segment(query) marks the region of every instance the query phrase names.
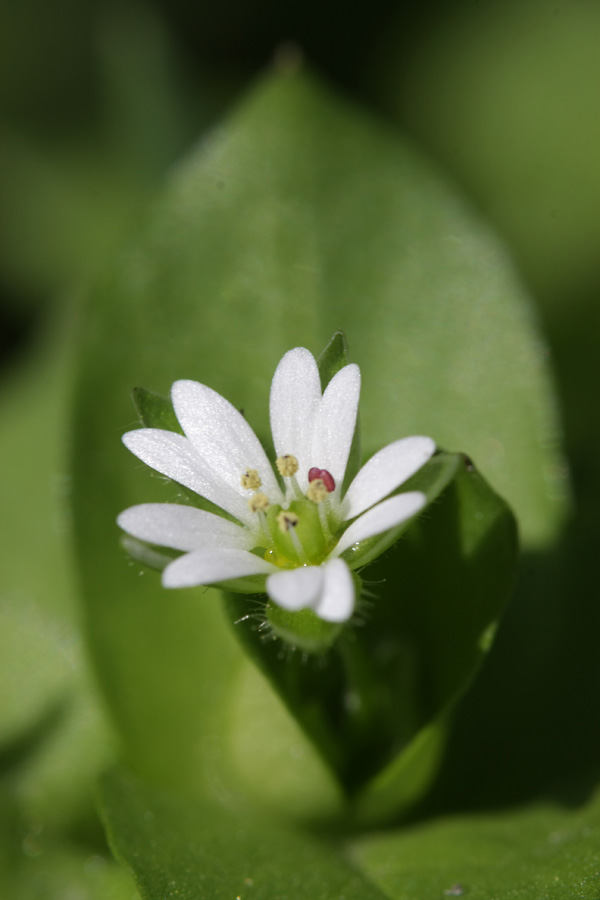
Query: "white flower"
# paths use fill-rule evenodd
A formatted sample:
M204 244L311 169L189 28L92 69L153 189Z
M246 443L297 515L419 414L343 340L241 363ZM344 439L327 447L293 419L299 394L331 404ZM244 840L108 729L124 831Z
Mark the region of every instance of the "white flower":
M352 363L339 370L322 394L317 364L311 353L302 347L286 352L274 375L270 397L271 428L283 489L258 439L241 413L219 394L202 384L187 380L177 381L172 388L172 405L185 435L154 428L144 428L124 434L124 444L147 465L220 507L237 521L194 507L176 504L144 504L125 510L118 518L119 525L136 539L184 552L165 567L162 578L165 587L223 584L238 590L258 592L265 589L272 602L290 612L308 608L325 621L337 623L350 619L355 605L354 579L343 554L362 541L396 527L422 509L426 495L414 491L385 498L428 461L436 447L429 437L414 436L393 442L375 454L356 475L343 497L341 491L355 429L360 389L360 369Z

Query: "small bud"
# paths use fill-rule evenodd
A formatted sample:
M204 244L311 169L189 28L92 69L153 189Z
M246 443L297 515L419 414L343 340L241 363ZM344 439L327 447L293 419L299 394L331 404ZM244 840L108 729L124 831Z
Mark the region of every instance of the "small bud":
M277 458L276 463L279 473L284 477L291 477L295 475L298 470L299 466L297 458L292 454L286 454Z
M241 476L241 486L245 489L257 490L262 484L258 471L254 469L249 469Z
M248 501L248 505L251 511L256 513L260 511L264 511L268 509L270 505L268 498L263 492L256 492Z
M277 517L277 523L281 531L285 533L290 531L290 529L295 528L298 524L300 517L290 510L282 510Z
M329 492L322 479L320 478L315 478L309 485L306 495L308 499L316 503L319 503L323 501L327 498Z

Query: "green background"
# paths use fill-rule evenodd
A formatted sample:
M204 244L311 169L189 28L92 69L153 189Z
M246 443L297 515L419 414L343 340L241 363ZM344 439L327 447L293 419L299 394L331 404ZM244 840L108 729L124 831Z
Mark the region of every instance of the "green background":
M0 5L0 218L2 539L0 587L0 886L9 897L133 898L132 866L146 895L300 897L439 897L458 883L472 897L598 896L597 783L600 755L597 589L594 582L599 436L592 391L597 380L600 202L598 188L598 7L592 2L401 4L349 4L342 14L307 3L299 10L233 0L224 5L32 1ZM198 378L227 395L267 441L266 399L270 377L283 351L302 343L317 354L337 327L344 327L364 380L361 413L364 458L398 435L429 433L446 449L465 451L518 515L523 553L514 594L486 664L452 720L436 781L403 823L380 834L340 829L340 788L266 680L243 656L212 592L163 595L153 574L126 563L113 517L128 504L175 496L122 449L118 435L137 422L128 391L137 384L165 393L176 377ZM119 758L137 773L113 772L103 783L104 817L123 868L112 861L97 811L96 778ZM256 824L240 841L240 816Z

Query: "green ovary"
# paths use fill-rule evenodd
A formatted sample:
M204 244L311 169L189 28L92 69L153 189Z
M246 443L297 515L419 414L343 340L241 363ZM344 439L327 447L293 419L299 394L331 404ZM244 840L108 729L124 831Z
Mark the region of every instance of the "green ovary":
M289 511L298 517L298 523L287 531L282 530L277 518L283 509L278 505L270 506L266 514L269 530L274 542L274 548L265 555L266 559L282 567L296 566L304 564L317 565L322 563L330 551L333 545L325 539L320 521L318 506L308 499L294 500L289 507ZM303 552L304 558L300 558Z

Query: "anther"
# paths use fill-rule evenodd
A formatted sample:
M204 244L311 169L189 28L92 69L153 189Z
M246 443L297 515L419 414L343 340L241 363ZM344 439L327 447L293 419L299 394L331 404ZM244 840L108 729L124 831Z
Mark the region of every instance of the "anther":
M251 511L252 512L256 513L267 510L270 505L268 497L263 492L256 492L248 501L248 505Z
M308 499L316 503L322 503L328 496L329 492L324 482L321 478L315 478L310 483L306 493Z
M245 489L257 490L262 484L258 471L254 469L247 469L241 478L241 486Z
M293 512L289 510L282 510L277 517L277 522L279 527L282 532L286 533L290 531L290 529L295 529L299 521L299 517Z
M297 458L292 454L286 454L277 458L276 463L279 473L284 477L292 477L297 473L299 466Z
M329 494L335 490L335 480L329 471L317 467L313 467L309 470L308 477L309 483L313 483L316 480L321 480L327 491Z

